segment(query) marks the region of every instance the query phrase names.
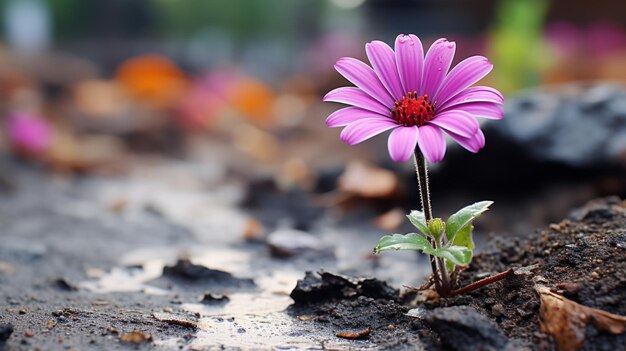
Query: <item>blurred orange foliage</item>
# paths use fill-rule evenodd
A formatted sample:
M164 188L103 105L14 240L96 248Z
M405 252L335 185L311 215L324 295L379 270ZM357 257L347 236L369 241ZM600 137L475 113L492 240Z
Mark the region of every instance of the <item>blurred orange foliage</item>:
M116 73L116 79L128 92L133 97L153 107L160 108L164 108L171 107L180 97L184 91L187 85L187 78L184 72L169 59L159 55L150 54L131 58L121 64Z

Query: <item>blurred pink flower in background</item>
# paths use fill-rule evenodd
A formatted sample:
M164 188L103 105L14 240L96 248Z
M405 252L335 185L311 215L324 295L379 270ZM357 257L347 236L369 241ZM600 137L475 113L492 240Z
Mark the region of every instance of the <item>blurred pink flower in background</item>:
M219 72L216 72L197 79L192 82L188 91L183 96L178 107L178 122L185 130L192 131L200 131L209 128L216 116L220 108L226 103L227 95L227 87L234 84L235 78L231 77Z
M12 112L7 119L7 129L8 137L12 147L20 151L35 154L40 154L48 149L52 142L53 128L47 120L35 114L26 112Z
M610 22L603 22L597 22L585 27L566 22L556 22L549 25L546 30L546 36L551 45L563 56L588 55L600 58L612 55L625 50L626 46L626 33L621 27Z
M482 86L470 87L488 74L494 66L483 56L469 57L448 72L455 54L456 44L445 39L436 40L426 54L418 37L414 35L398 35L395 44L395 51L382 41L374 41L366 45L366 53L373 68L354 58L341 58L335 65L336 70L357 87L339 87L326 95L323 100L353 105L334 112L326 120L328 127L345 127L340 136L342 140L351 145L357 144L383 132L392 130L388 140L388 147L391 158L396 162L407 161L418 147L429 162L438 162L443 159L446 149L445 132L464 148L475 153L484 147L485 139L476 117L491 119L501 119L503 115L502 105L504 101L502 94L493 88Z

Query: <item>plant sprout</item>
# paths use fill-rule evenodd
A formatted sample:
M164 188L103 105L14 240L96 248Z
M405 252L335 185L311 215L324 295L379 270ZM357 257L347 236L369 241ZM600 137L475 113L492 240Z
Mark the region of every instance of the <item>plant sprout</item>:
M435 163L443 160L446 150L445 134L469 151L475 153L484 147L486 141L476 118L502 119L504 98L500 92L488 86L472 86L488 74L494 66L483 56L473 56L466 59L450 70L456 47L456 43L441 39L436 40L425 54L420 39L414 35L399 35L395 42L395 50L383 42L374 41L366 45L366 53L372 67L361 61L348 57L339 59L335 66L336 70L357 87L339 87L326 95L323 100L351 105L331 114L326 120L328 127L344 127L339 137L352 146L391 129L388 141L388 150L392 161L404 162L413 156L418 180L422 211L412 211L408 216L411 223L418 229L418 233L398 234L382 237L375 249L376 253L389 250L418 250L429 255L433 275L431 280L440 296L453 295L465 289L457 289L458 273L471 262L474 246L472 238L473 220L489 208L491 201L482 201L466 207L454 214L446 221L433 217L430 202L427 162Z

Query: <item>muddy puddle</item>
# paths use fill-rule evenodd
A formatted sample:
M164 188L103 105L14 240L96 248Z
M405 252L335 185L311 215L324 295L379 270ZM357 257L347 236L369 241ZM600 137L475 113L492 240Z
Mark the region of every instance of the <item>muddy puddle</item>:
M205 350L218 349L222 347L248 349L298 350L302 349L317 350L332 348L370 350L377 346L366 340L346 340L336 336L337 330L316 326L309 316L295 316L286 309L294 302L289 295L298 280L303 278L303 270L336 270L341 266L350 267L352 263L347 252L339 254L340 258L345 254L346 259L336 259L297 261L296 265L303 268L292 268L294 261L278 260L263 256L264 247L241 249L219 249L201 246L192 248L153 248L130 251L120 258L119 265L79 283L80 288L98 294L125 293L137 293L170 297L180 303L173 308L166 308L165 311L175 311L192 318L197 326L190 341L186 342L183 338L189 339L189 335L178 338L154 339L154 344L163 349L170 349L174 346L184 344L184 350ZM169 281L164 284L164 267L174 265L181 255L195 265L228 272L238 278L243 277L253 279L254 285L241 288L218 283L208 286L201 284L182 287ZM203 293L219 297L213 301L201 301ZM415 267L415 254L406 258L406 265Z

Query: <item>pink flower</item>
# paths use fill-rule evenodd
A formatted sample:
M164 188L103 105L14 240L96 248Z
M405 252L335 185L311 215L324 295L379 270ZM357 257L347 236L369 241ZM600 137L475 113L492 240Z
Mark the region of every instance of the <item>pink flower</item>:
M17 149L36 154L44 152L51 145L53 131L51 125L43 118L37 115L24 112L13 112L8 116L7 125L8 136L11 143Z
M494 66L483 56L469 57L448 72L455 53L455 43L442 39L435 41L424 57L422 44L416 35L399 35L395 42L395 52L386 44L380 41L374 41L366 45L366 52L372 67L356 59L347 57L338 60L334 68L357 87L339 87L326 95L323 100L352 105L341 109L328 116L326 122L329 127L345 127L339 137L351 146L389 130L388 148L391 157L395 162L405 161L410 158L417 146L429 162L438 162L443 159L446 149L445 133L467 150L475 153L484 147L485 139L476 117L491 119L503 119L503 95L495 89L484 86L469 87L488 74Z

